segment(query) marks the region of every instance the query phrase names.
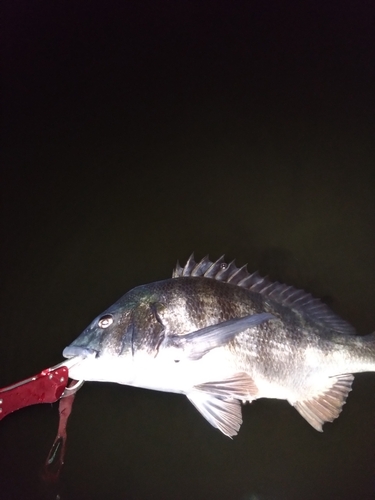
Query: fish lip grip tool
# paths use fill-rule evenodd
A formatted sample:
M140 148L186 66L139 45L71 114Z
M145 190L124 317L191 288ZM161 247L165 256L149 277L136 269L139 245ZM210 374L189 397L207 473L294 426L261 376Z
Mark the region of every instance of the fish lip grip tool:
M72 360L67 360L59 364L43 370L38 374L23 380L19 382L0 389L0 420L9 414L19 409L32 405L43 403L53 403L64 397L76 392L83 382L77 382L74 387L67 388L69 377L69 365L72 365Z
M50 485L58 482L64 461L67 438L67 424L77 390L81 387L84 381L69 380L69 370L75 363L79 361L79 358L72 358L59 364L41 371L40 373L9 386L0 389L0 420L9 414L19 409L32 405L43 403L53 403L60 400L59 407L59 424L57 434L44 465L41 475L46 485Z

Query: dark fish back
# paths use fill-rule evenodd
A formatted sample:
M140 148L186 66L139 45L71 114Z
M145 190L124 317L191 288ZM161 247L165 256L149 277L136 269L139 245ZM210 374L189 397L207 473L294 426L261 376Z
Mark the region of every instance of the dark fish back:
M252 292L249 297L252 302L264 305L264 299L267 303L282 306L285 314L287 309L292 310L310 324L320 326L323 330L334 331L338 333L352 335L356 334L355 329L349 324L331 311L328 306L304 291L278 282L272 282L261 276L256 272L251 274L247 271L247 266L237 267L234 261L226 263L223 256L213 263L207 256L197 263L192 254L183 268L177 263L173 273L172 278L191 277L201 277L232 285ZM230 293L234 293L232 286Z

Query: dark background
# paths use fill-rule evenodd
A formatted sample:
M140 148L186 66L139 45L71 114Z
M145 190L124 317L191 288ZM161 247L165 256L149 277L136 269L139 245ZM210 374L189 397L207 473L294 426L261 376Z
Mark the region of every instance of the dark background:
M133 286L169 277L177 259L183 263L193 250L197 256L226 257L319 296L363 334L374 331L375 233L375 4L365 1L233 1L156 1L146 2L7 1L3 4L2 139L2 173L0 387L16 382L62 360L61 352L98 314ZM312 429L285 401L260 400L244 408L244 424L233 442L212 428L184 397L111 384L89 383L78 393L70 422L66 461L58 491L62 499L214 499L256 500L375 499L375 375L358 375L342 415L321 434ZM57 405L37 405L15 413L0 423L0 499L40 498L44 491L38 475L57 431Z

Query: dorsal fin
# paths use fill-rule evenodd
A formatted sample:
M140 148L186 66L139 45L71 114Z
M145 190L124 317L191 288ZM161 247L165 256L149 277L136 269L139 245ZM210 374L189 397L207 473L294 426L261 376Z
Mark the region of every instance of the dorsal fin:
M242 287L267 297L282 305L299 311L304 315L309 317L315 322L319 323L325 327L344 334L357 334L354 328L331 311L328 306L310 294L302 290L277 282L272 282L266 278L260 276L257 272L250 274L247 269L247 265L237 268L234 261L226 263L223 256L214 262L210 261L207 255L202 260L197 263L194 258L193 253L182 268L178 262L172 274L172 278L186 277L188 276L209 278Z

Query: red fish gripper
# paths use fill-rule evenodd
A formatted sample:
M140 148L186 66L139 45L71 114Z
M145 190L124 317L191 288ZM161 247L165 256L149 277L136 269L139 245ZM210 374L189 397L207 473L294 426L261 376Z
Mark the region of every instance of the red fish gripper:
M46 369L34 376L4 388L0 389L0 420L10 413L27 406L42 403L53 403L61 398L68 383L68 369L65 365Z

